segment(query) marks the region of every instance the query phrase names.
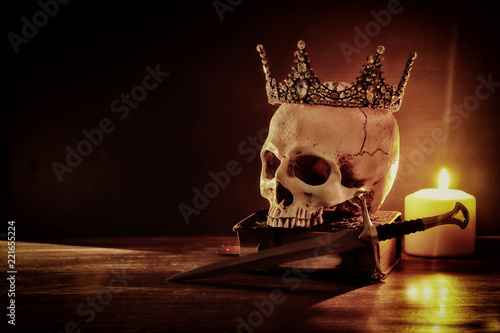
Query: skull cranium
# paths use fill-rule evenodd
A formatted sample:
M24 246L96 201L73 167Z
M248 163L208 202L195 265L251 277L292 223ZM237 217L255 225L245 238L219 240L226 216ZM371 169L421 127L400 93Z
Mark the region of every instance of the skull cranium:
M261 152L262 168L260 181L261 195L269 201L270 207L268 214L267 224L274 227L310 227L323 223L323 212L344 209L356 209L351 202L355 192L362 188L370 193L368 204L371 213L378 210L392 187L399 163L399 134L397 124L392 114L386 110L366 108L347 108L300 104L282 104L275 113L270 124L269 133Z

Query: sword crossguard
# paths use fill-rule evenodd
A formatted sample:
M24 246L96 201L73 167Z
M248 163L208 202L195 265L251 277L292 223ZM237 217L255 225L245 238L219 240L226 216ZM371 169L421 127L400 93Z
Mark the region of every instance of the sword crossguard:
M380 257L379 240L377 228L373 224L370 217L367 206L366 202L366 198L369 194L369 192L362 190L356 192L354 196L358 201L361 207L362 214L363 220L363 230L358 238L366 242L370 245L370 249L372 250L375 267L374 273L372 274L372 278L375 279L380 280L384 278L388 275L388 272L384 272L381 268L380 263Z
M366 196L369 195L367 191L360 190L356 192L354 196L358 201L360 205L363 219L363 230L359 237L359 239L363 240L369 243L378 243L378 233L376 228L373 224L369 215L366 202Z

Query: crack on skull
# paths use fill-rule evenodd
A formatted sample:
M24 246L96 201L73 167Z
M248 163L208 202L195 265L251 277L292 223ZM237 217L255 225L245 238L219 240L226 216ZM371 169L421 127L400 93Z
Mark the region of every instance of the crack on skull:
M367 129L368 117L366 113L360 108L359 107L359 111L363 114L365 119L363 125L364 136L363 141L361 145L361 147L358 153L354 154L344 154L342 155L357 156L362 156L366 154L372 156L379 151L385 154L386 155L388 155L388 152L384 151L383 149L379 148L372 152L371 153L365 150L364 149L365 144L368 136Z
M372 152L366 151L362 151L358 153L354 154L344 153L338 155L338 160L342 159L344 157L349 157L347 158L356 157L362 156L366 154L372 156L373 156L378 152L380 152L386 155L390 154L379 147Z
M363 149L367 138L367 131L366 127L368 120L368 118L365 112L360 108L359 107L359 111L363 114L365 118L363 126L364 136L363 141L360 150L361 151L357 154L361 154L363 153Z
M366 154L371 155L369 156L374 156L377 152L381 152L386 155L389 153L380 148L378 148L372 152L364 151L359 152L361 153L353 154L345 154L343 155L358 156L362 156Z

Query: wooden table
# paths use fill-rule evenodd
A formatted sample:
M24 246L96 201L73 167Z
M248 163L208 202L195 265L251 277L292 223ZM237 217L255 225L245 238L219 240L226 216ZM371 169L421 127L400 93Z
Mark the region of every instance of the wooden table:
M284 274L242 273L183 283L166 282L166 278L176 273L233 256L238 251L236 237L193 237L189 238L133 238L73 240L50 243L16 242L16 332L22 332L275 332L475 332L500 331L500 238L478 238L476 255L466 259L426 259L403 255L402 261L385 281L375 284L359 278L350 279L299 271ZM9 287L2 278L2 311L6 313L6 291ZM3 332L14 327L7 324L8 317L2 312L0 328ZM6 241L1 241L1 248L6 250Z

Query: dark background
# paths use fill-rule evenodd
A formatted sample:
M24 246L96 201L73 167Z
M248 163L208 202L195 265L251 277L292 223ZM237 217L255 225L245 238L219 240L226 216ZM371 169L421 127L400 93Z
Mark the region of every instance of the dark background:
M59 6L59 12L15 53L7 37L8 32L21 33L23 15L33 22L33 15L42 9L36 1L9 2L3 11L6 79L2 127L2 224L13 218L16 222L17 239L44 239L59 237L151 235L156 236L211 234L230 235L233 224L256 210L268 207L259 192L260 161L250 139L266 129L275 107L267 103L264 77L255 45L264 44L275 76L281 81L290 70L297 41L305 39L312 66L321 79L352 82L366 59L381 44L386 46L384 69L388 84L399 82L408 54L415 50L418 54L401 110L395 115L401 131L401 162L397 180L383 208L402 211L404 196L422 188L435 187L437 172L446 165L452 177L452 187L461 189L477 197L477 235L500 235L500 224L497 220L497 194L500 133L498 129L500 86L466 118L455 114L455 122L445 122L442 116L474 94L480 76L500 81L498 19L494 3L460 2L401 1L402 11L392 17L348 62L339 45L343 42L355 46L356 26L362 30L374 19L371 13L387 9L387 1L240 1L233 1L232 11L225 11L221 20L211 0L194 2L162 1L109 3L74 1ZM115 127L71 173L64 173L60 183L51 165L55 161L64 164L68 145L74 149L84 137L81 131L96 129L103 118L110 118ZM122 120L111 109L111 103L142 83L146 66L157 67L170 75ZM179 204L193 206L194 189L202 190L212 180L210 174L225 170L229 161L237 161L240 171L186 223L179 210ZM449 138L444 142L429 144L429 135L435 128L445 130Z

